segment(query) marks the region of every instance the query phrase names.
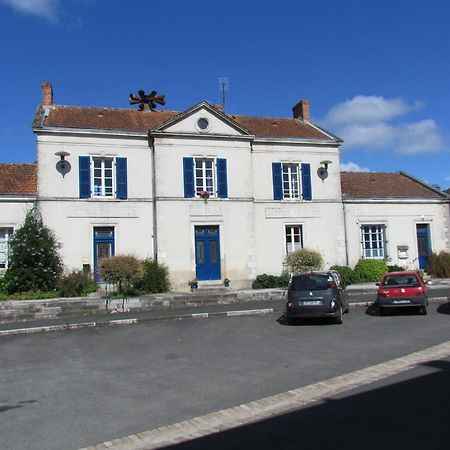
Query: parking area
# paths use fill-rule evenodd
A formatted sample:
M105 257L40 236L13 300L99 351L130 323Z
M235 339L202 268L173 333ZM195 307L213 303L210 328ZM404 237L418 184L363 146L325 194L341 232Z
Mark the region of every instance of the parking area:
M2 449L32 448L37 449L75 449L230 407L333 377L395 358L450 340L450 317L447 305L431 305L428 316L400 313L385 317L369 314L365 308L352 309L340 326L318 321L308 322L293 326L284 325L280 314L248 317L219 318L162 322L39 334L31 336L9 336L0 338L0 407L2 423L1 433Z

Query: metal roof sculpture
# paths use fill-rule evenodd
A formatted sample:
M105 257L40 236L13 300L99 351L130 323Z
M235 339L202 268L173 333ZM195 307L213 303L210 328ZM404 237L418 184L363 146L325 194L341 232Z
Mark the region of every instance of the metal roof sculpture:
M148 108L148 109L153 111L156 108L157 104L161 105L165 105L165 95L158 95L156 91L154 90L148 95L145 94L144 90L139 90L137 96L131 93L129 96L130 101L130 105L139 104L139 108L141 111Z

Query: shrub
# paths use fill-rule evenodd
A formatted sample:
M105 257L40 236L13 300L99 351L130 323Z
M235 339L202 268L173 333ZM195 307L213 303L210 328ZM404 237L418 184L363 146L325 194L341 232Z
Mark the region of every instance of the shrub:
M425 269L427 273L433 277L438 278L450 278L450 252L441 251L439 254L433 253L430 255L426 269Z
M379 281L382 277L388 270L388 268L385 260L365 259L360 259L356 265L354 271L355 275L360 282L375 282Z
M264 274L258 275L252 284L252 288L255 289L278 288L278 287L282 288L286 288L290 280L290 276L288 272L283 272L280 276Z
M396 265L388 265L388 272L395 272L404 271L406 270L405 267Z
M164 265L163 265L152 259L146 259L143 263L143 272L141 277L138 281L135 286L140 292L145 293L155 293L168 292L170 289L170 285L168 273L168 268Z
M99 265L101 277L107 282L116 286L120 294L127 295L136 290L135 286L139 281L143 274L143 265L142 261L135 257L130 255L119 255L101 259Z
M59 255L59 245L51 230L44 225L41 216L37 210L32 210L27 213L23 224L13 235L8 246L8 268L5 274L2 282L3 290L10 294L19 292L36 291L51 291L56 290L57 284L63 268L61 259Z
M306 272L316 270L320 270L323 266L324 263L321 255L318 251L304 248L293 252L288 254L285 261L287 265L292 273L297 272Z
M75 270L62 276L58 284L58 288L59 294L63 297L73 297L84 296L92 292L96 291L97 287L91 275L80 271Z
M343 266L335 265L330 267L330 270L334 270L339 273L341 279L343 284L347 286L351 284L356 283L359 281L356 275L353 270L349 267L347 266Z

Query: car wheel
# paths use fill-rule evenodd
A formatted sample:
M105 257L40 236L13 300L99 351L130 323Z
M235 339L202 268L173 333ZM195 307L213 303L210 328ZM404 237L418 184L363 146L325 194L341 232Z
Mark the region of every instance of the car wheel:
M423 307L420 307L419 311L421 315L427 315L427 307L425 306L421 306Z
M343 310L342 305L340 305L338 314L336 318L335 319L335 323L338 324L342 324L343 322Z

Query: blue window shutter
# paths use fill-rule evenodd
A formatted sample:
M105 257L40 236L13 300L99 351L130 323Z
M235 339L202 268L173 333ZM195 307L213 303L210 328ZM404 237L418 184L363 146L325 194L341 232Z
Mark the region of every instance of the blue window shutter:
M283 198L282 179L282 167L281 163L272 163L272 167L273 187L273 199L276 200L282 200Z
M195 197L194 173L194 159L191 157L184 157L183 160L184 184L184 198Z
M227 179L227 160L218 158L217 161L217 174L218 184L217 182L218 188L218 197L223 198L227 198L228 196Z
M302 192L303 200L312 200L311 172L310 165L309 163L308 163L303 163L301 164L302 186Z
M90 156L79 156L79 198L91 198L91 191L90 168Z
M127 158L123 157L116 157L116 196L118 199L127 199Z

